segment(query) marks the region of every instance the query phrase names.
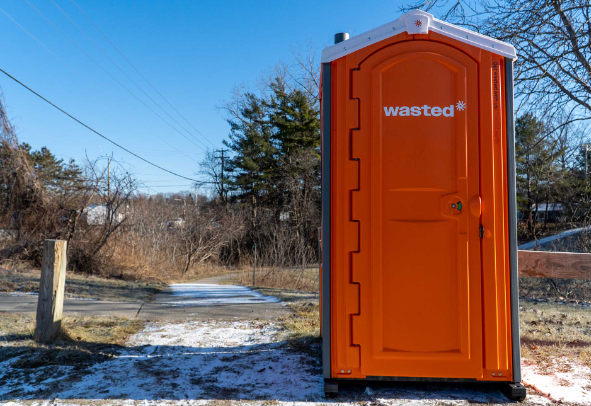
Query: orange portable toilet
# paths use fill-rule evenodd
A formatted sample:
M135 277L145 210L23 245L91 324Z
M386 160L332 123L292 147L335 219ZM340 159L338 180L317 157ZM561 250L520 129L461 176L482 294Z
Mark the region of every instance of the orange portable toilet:
M524 399L526 389L521 385L518 306L513 94L513 60L517 57L513 46L434 18L427 12L413 11L389 23L348 40L346 34L335 35L337 43L322 52L322 242L321 303L323 366L326 394L337 393L339 380L408 380L479 381L503 383L509 398Z

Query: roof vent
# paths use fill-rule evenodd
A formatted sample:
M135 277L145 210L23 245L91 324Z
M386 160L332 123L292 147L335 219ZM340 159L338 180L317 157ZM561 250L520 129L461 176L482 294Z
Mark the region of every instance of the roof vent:
M408 34L429 34L429 27L431 24L433 19L431 14L418 10L414 10L402 16L405 20Z
M334 43L337 44L341 42L345 41L349 39L349 34L347 33L336 33L334 36Z

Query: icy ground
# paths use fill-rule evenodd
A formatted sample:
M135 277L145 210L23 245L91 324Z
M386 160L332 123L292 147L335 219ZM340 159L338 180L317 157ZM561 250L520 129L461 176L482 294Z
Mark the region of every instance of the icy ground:
M11 366L16 360L0 362L0 400L0 405L13 406L28 404L41 406L60 405L175 405L236 404L247 403L257 405L285 404L314 405L321 403L350 404L361 402L383 405L421 404L440 405L463 405L472 403L505 404L507 399L495 388L455 385L396 384L386 386L366 385L348 388L334 401L324 399L322 395L323 383L318 357L318 348L298 349L290 348L284 340L285 334L279 324L256 321L197 321L173 324L151 323L144 330L130 338L126 347L115 357L79 370L66 366L40 367L27 383L13 377ZM528 397L528 404L548 404L549 400L536 396Z
M586 405L591 405L591 368L577 364L565 358L554 359L551 371L543 371L537 366L524 359L522 363L522 372L524 384L534 388L556 402L562 402Z
M279 300L270 296L265 296L244 286L209 284L185 283L181 284L171 284L165 291L163 295L158 295L154 303L167 304L180 307L187 306L208 306L222 304L241 304L264 303L278 303Z
M62 399L215 399L219 398L254 399L270 399L279 396L286 399L307 399L319 397L321 385L317 362L313 362L306 355L292 351L276 338L281 333L276 325L257 322L189 322L176 324L150 323L146 329L130 338L127 348L114 358L91 366L79 376L67 367L61 367L61 373L48 374L47 379L38 379L24 387L19 380L4 380L2 376L9 370L9 365L0 362L0 400L16 390L17 396L24 399L37 398L37 394L55 386L58 391L55 395ZM60 376L67 377L67 382L58 382ZM43 368L38 368L40 377L44 377Z

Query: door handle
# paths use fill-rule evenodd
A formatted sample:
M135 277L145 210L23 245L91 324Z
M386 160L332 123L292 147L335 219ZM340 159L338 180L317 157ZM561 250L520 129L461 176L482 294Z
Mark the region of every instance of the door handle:
M441 201L441 212L443 216L449 217L453 217L461 214L466 210L465 204L463 200L459 195L455 194L448 195L442 196Z

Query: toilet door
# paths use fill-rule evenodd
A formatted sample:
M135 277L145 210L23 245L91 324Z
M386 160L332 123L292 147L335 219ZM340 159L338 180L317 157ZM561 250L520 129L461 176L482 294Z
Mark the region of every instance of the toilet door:
M361 373L367 376L423 377L438 378L478 378L482 376L482 329L479 170L478 67L475 61L460 51L442 43L415 40L385 47L360 63L358 70L352 71L353 97L359 100L359 127L352 135L353 157L360 160L360 185L353 198L354 219L360 222L361 250L353 256L352 279L360 285L360 313L353 318L352 342L361 347Z

